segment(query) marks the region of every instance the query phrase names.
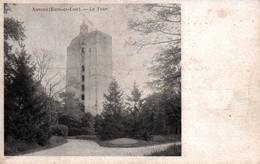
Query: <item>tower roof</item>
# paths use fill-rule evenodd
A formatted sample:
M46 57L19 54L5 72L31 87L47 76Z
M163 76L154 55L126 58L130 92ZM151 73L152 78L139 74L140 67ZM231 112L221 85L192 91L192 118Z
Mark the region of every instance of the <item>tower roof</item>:
M71 43L70 41L70 46L80 45L81 43L86 41L87 40L91 37L91 38L95 37L94 38L98 35L102 35L103 36L112 38L110 37L112 36L107 35L107 34L97 30L95 31L93 31L85 35L79 35L72 39Z
M84 20L80 27L80 29L88 29L88 26L85 22Z

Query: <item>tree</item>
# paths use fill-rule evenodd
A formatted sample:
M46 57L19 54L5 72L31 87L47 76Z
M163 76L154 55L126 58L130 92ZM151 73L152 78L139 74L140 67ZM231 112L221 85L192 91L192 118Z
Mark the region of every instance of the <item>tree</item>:
M129 20L129 28L140 34L139 37L132 38L129 43L130 45L138 47L138 51L149 46L154 48L157 50L154 55L151 61L150 71L149 75L155 78L147 84L156 91L151 95L146 98L145 108L153 108L153 132L158 132L162 130L166 133L175 133L180 134L181 120L181 63L180 65L181 57L181 10L180 5L174 4L145 4L143 5L138 5L134 6L134 10L138 13L139 17L133 17L133 19Z
M105 100L103 104L103 114L101 114L105 116L107 115L111 115L117 117L119 117L124 114L123 98L123 93L120 88L116 80L114 79L113 79L109 86L108 90L108 94L105 94L104 92L104 96Z
M61 83L62 82L61 77L58 70L54 73L51 73L51 67L53 58L50 52L44 49L40 49L42 50L34 50L33 53L33 61L34 59L36 69L35 74L35 80L40 82L44 87L44 89L46 93L50 97L54 99L58 99L57 98L56 96L61 93L62 93L62 91L66 89L67 86L61 88L57 88Z
M5 130L5 142L7 138L7 136L11 135L14 128L15 127L14 122L12 118L13 118L15 102L13 101L12 100L12 93L13 95L12 86L15 69L15 55L12 51L12 47L9 43L8 41L12 40L12 41L21 43L20 42L24 39L24 28L22 25L22 23L11 18L6 18L5 16L4 21L4 84L5 82L4 93L5 99L4 104L5 114L4 116L5 120L4 124ZM4 12L5 14L12 9L6 4L4 4Z
M115 79L113 79L109 86L107 94L104 94L105 100L103 104L103 111L100 116L96 116L96 122L95 126L97 134L101 139L110 139L122 137L126 135L125 131L123 115L124 117L126 114L125 108L123 104L123 97L122 99L123 93Z
M143 115L145 118L145 120L151 120L149 121L151 122L146 124L149 125L149 129L152 134L180 134L181 132L181 97L171 97L166 93L168 92L158 92L147 96L144 100L142 111Z
M15 59L15 64L14 62L15 69L13 72L12 82L8 84L9 90L6 94L5 101L5 123L6 137L10 136L30 142L36 142L42 145L46 144L48 139L50 138L50 112L46 105L46 99L47 95L42 91L41 85L33 80L34 67L30 67L30 58L27 54L25 50L22 50Z
M92 133L94 133L94 120L93 116L89 113L85 113L85 111L84 104L77 98L75 98L75 94L73 93L68 92L64 92L60 94L60 98L62 99L62 105L60 109L58 111L58 120L59 124L61 124L65 125L69 128L69 132L68 135L84 135Z
M168 126L168 133L175 134L181 134L181 94L176 95L172 96L171 91L168 95L167 92L164 92L162 96L163 102L163 107L165 115L166 123L167 128ZM170 97L169 95L170 93Z
M142 5L138 5L134 6L135 11L138 13L139 17L135 17L129 20L129 28L140 34L139 37L133 38L128 44L138 47L139 50L147 46L155 47L158 51L155 53L151 63L153 66L149 67L151 71L150 75L155 77L156 79L148 83L152 87L158 90L172 90L176 93L180 92L181 74L181 67L180 63L181 59L181 27L181 10L180 5L174 4L146 4Z
M162 49L166 49L174 46L181 43L180 24L181 26L181 10L180 5L176 4L142 4L144 5L137 4L128 6L133 8L135 15L130 19L128 24L129 28L140 34L139 37L131 38L129 44L136 46L140 49L139 50L146 46L155 46L159 45Z
M24 32L24 26L23 28L22 23L12 18L6 17L4 19L4 81L5 85L4 92L5 99L4 100L4 115L5 143L8 139L8 137L12 137L16 139L24 140L30 142L36 142L41 145L46 144L51 135L50 130L50 114L48 109L46 106L46 99L47 95L43 93L42 87L39 82L34 81L34 74L35 68L32 63L30 56L25 50L25 45L22 43L25 37ZM21 50L14 53L12 46L9 42L10 40L19 45ZM6 4L4 4L4 12L6 13L12 9Z
M59 112L60 117L62 115L69 115L74 117L79 120L83 117L85 113L84 108L84 104L77 98L75 98L75 94L70 92L63 92L61 93L60 94L60 98L62 99L61 103L62 105L58 112Z
M149 70L151 70L150 75L156 78L156 79L148 83L149 86L158 89L156 90L166 91L170 90L173 91L172 94L180 94L181 84L181 70L180 66L181 56L181 49L179 48L174 47L169 49L168 49L161 52L160 55L155 55L153 58L152 65Z
M142 93L139 89L136 83L137 82L134 82L133 89L131 91L131 96L129 96L127 100L128 100L129 104L133 110L138 110L140 109L142 105L142 101L141 96L142 98Z
M128 96L127 101L128 99L128 109L129 113L126 117L126 123L128 128L125 130L129 131L127 133L132 137L136 137L138 132L140 129L140 124L142 120L141 121L140 115L140 111L142 107L142 102L143 102L141 98L142 96L142 92L139 90L137 85L135 81L133 87L133 88L131 91L131 96Z
M146 120L150 120L151 122L147 125L151 126L148 128L152 134L157 134L155 135L161 134L159 135L166 134L167 131L165 114L163 106L163 103L164 101L161 94L159 93L154 93L150 95L148 95L145 99L145 101L143 107L143 113L147 115L148 116L144 116L147 117Z

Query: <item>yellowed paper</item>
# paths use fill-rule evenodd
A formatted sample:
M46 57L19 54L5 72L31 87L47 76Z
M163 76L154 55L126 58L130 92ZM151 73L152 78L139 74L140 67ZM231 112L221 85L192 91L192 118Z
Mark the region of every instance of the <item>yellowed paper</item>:
M260 114L259 110L260 106L260 70L259 66L260 60L260 33L259 29L260 5L259 1L250 0L238 1L229 1L225 0L219 1L171 1L101 1L30 1L6 1L2 2L1 11L3 11L3 3L45 3L49 5L56 3L65 4L68 6L71 4L90 3L95 5L131 3L181 3L181 57L182 77L181 81L182 89L182 157L118 157L96 156L73 156L47 157L41 156L37 157L23 157L19 156L11 157L4 157L3 150L1 153L1 163L260 163ZM122 59L119 54L117 59L113 61L116 65L119 74L123 74L123 72L131 72L131 68L137 68L134 64L126 69L125 66L129 58ZM3 134L3 111L4 85L1 86L2 95L1 108L1 134ZM3 40L1 43L1 61L2 65L1 74L3 74ZM128 88L132 83L124 81L122 77L120 82L125 84L124 88ZM138 72L129 73L132 79L138 76ZM142 76L138 82L146 81L148 77ZM1 135L1 151L3 149L3 135ZM3 14L1 14L1 25L3 26ZM63 38L62 35L52 37ZM111 18L116 21L120 21L115 18ZM3 35L3 28L1 28L1 32ZM120 42L119 39L112 38ZM64 60L61 56L60 60ZM3 75L1 81L3 83Z

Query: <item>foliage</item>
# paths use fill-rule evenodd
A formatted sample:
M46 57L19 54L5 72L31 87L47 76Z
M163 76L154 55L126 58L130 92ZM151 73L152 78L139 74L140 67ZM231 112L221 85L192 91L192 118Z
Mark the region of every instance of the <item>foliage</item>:
M170 134L168 135L152 135L151 140L151 141L159 143L163 143L176 142L180 142L181 140L181 135L174 134Z
M145 113L144 117L147 117L147 120L150 120L149 128L152 132L152 134L180 134L181 124L181 101L180 97L176 97L168 98L171 97L164 92L164 93L158 92L160 93L154 93L146 97L145 100L143 107L143 112Z
M139 89L136 83L137 82L134 82L133 89L131 91L131 96L128 96L128 104L130 105L130 109L131 111L136 110L140 110L141 106L142 108L142 101L143 103L142 99L141 101L142 93Z
M7 156L19 155L30 152L38 151L50 148L57 146L58 146L67 142L67 141L64 137L52 136L48 142L45 146L41 146L36 143L33 143L18 139L15 139L11 137L9 137L5 143L4 150L4 155Z
M59 117L58 122L61 124L66 125L69 129L68 134L69 136L78 135L84 135L94 133L94 117L89 113L85 113L84 105L76 98L74 93L61 93L60 96L62 99L62 106L59 110L58 112Z
M81 124L80 120L76 119L74 116L70 115L64 115L60 116L58 121L59 123L60 124L68 126L69 130L70 128L71 127L76 127L80 128Z
M180 5L176 4L145 4L141 5L140 4L136 5L130 5L127 7L132 7L134 11L135 15L131 16L128 25L130 29L141 35L137 35L130 40L129 44L136 46L139 50L147 46L159 48L165 50L170 47L174 47L176 44L180 44L181 40L180 26L181 24L181 10Z
M52 135L59 136L61 136L66 137L68 134L68 127L64 125L58 124L56 124L52 126Z
M4 93L5 98L4 101L4 110L5 114L4 117L5 141L10 137L27 142L37 143L41 145L45 145L51 136L50 121L50 109L46 107L46 103L47 95L42 91L42 87L40 83L36 82L33 77L35 69L31 62L30 55L26 52L25 47L22 43L25 37L24 34L24 28L21 22L17 21L12 18L5 17L4 24L4 84L5 82ZM14 53L12 46L9 42L11 40L19 45L21 50ZM6 3L5 5L5 9L8 9Z
M126 114L125 108L123 104L123 99L122 97L123 93L118 85L118 84L115 79L113 79L109 86L108 90L108 94L104 94L105 100L103 104L103 112L99 115L96 116L95 125L95 129L98 137L102 139L110 139L119 138L125 136L126 132L125 134L124 120L122 119Z
M150 75L156 78L156 79L148 83L148 85L157 89L158 90L173 90L177 95L180 91L180 87L181 81L180 83L181 77L180 63L181 59L181 48L175 47L171 47L171 48L164 50L157 55L154 56L152 62L152 66L150 67L150 71L151 71Z
M102 114L95 117L95 129L99 138L103 140L108 139L112 139L122 137L128 137L145 140L151 140L151 135L159 135L176 134L180 134L180 117L181 113L180 102L180 97L174 97L170 99L166 92L162 93L161 92L152 94L143 99L141 98L142 96L141 92L135 83L131 92L131 96L128 96L128 107L121 106L122 102L122 94L116 81L114 80L111 84L108 90L108 94L106 96L106 101L104 104L104 110ZM126 111L128 112L116 112L116 110ZM122 108L118 108L119 106Z
M5 156L14 155L19 154L17 153L23 152L34 149L38 148L40 146L36 143L33 143L18 139L14 139L13 137L7 137L9 138L5 141L4 152Z
M129 21L129 28L141 35L137 35L130 40L129 44L136 47L140 50L148 46L156 49L149 68L150 72L150 76L154 77L154 80L148 82L148 86L154 90L154 93L146 97L143 106L142 112L146 112L146 119L152 121L149 125L149 130L152 130L152 134L166 134L170 133L179 134L181 133L181 60L181 11L180 5L174 4L146 4L142 5L134 5L133 7L136 13L138 13L139 17L133 17Z
M129 137L131 137L140 139L149 140L150 139L150 135L147 130L145 126L142 124L144 120L142 119L140 110L141 111L143 103L143 100L141 99L142 95L142 93L139 89L136 83L134 82L133 88L131 91L131 96L128 96L128 108L129 112L125 119L126 121L127 133Z
M123 104L123 97L122 99L123 93L120 88L116 80L114 79L113 79L109 86L108 90L108 94L104 94L104 98L107 100L103 103L103 108L104 108L102 116L109 116L111 115L115 117L119 117L125 113L124 107Z
M42 145L46 144L47 141L50 137L50 113L46 105L46 96L41 90L41 85L33 80L33 67L30 67L30 59L26 52L22 50L15 59L14 63L15 68L12 72L12 76L11 81L5 82L5 135L8 136L10 135L16 138L23 139L26 141L32 141L37 142Z
M59 119L59 123L67 126L68 128L68 136L83 135L92 134L94 130L93 128L94 124L94 120L93 116L89 117L90 114L85 114L85 118L84 116L83 118L78 120L78 119L73 116L65 115L60 116Z
M82 126L85 127L86 130L87 128L88 134L94 134L95 132L94 123L95 125L95 119L92 114L91 114L87 112L81 120L82 122Z
M62 100L61 102L62 106L58 111L60 116L62 115L66 115L75 117L77 119L82 119L82 116L83 118L85 113L84 110L84 106L82 102L77 98L75 98L75 94L70 92L62 92L64 93L60 93L60 95L59 95Z
M135 10L140 16L129 20L129 28L136 32L140 34L131 41L130 40L130 44L139 48L140 50L146 46L151 46L157 49L151 62L152 67L149 67L151 71L150 75L155 77L156 79L148 83L151 87L155 87L158 91L163 90L172 90L176 92L180 92L181 74L180 64L181 56L181 27L181 10L180 5L174 4L146 4L142 5L133 6Z
M68 135L71 136L86 135L92 134L91 133L88 128L84 127L77 128L75 127L71 127L70 129L69 127L69 131Z

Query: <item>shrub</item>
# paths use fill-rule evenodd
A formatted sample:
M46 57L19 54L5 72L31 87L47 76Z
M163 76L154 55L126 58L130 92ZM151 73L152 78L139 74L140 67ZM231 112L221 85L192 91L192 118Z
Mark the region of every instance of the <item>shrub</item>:
M52 127L52 133L53 135L66 137L68 134L68 127L64 125L57 124L53 126Z
M146 140L147 141L151 140L151 134L148 130L142 129L140 129L136 134L134 138L139 139Z
M172 142L181 141L181 135L174 135L170 134L172 135L152 135L152 136L151 140L155 142L160 142L164 143L167 142Z
M8 137L4 144L4 155L14 155L19 153L22 152L29 150L34 149L40 146L36 143L29 143L29 142L17 139L15 139L12 137Z
M86 113L82 119L81 118L82 123L82 127L88 128L87 129L90 134L94 134L95 132L94 124L95 122L94 118L91 113Z
M69 127L68 135L71 136L82 135L86 135L90 134L90 133L88 129L89 128L83 128L85 127L79 128L75 127L71 127L70 129Z
M87 114L86 113L82 119L77 119L72 115L63 115L59 117L59 123L60 123L67 126L68 128L68 134L69 136L82 135L92 134L94 133L94 129L93 125L94 123L94 119L92 115L88 113Z
M63 137L56 136L52 136L50 140L49 139L49 143L50 147L52 147L60 145L67 142L67 140Z
M63 125L65 125L70 129L72 127L81 127L82 122L80 122L82 121L77 119L72 115L63 115L59 117L59 123Z

